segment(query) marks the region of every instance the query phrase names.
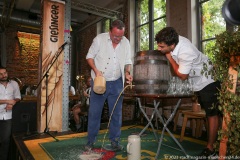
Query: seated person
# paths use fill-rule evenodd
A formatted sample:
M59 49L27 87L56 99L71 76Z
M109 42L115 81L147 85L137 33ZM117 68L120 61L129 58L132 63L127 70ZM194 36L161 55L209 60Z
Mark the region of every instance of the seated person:
M69 86L69 96L75 96L76 94L75 88L73 86ZM70 100L69 102L69 106L72 111L71 107L72 108L74 105L75 103L76 105L76 100Z
M83 92L85 93L83 93L86 98L85 104L84 102L83 104L79 103L77 104L72 107L72 111L75 123L76 128L76 132L79 132L80 131L82 126L81 125L79 114L81 112L89 111L88 110L89 104L89 100L91 89L91 77L89 77L86 82L87 87L89 87Z
M76 92L74 87L73 86L69 86L69 96L73 96L76 95Z

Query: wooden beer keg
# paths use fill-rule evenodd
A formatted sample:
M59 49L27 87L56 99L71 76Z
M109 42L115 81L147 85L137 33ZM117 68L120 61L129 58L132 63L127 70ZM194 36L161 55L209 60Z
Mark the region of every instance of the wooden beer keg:
M95 76L94 82L93 91L98 94L102 94L105 93L106 89L106 81L104 77L102 76L97 76L96 78Z
M137 52L136 57L135 55L134 62L133 72L134 78L133 76L134 81L133 82L135 86L135 92L138 94L165 94L168 88L168 83L171 77L170 65L169 64L167 59L160 51L154 50L149 50L147 51L141 51Z

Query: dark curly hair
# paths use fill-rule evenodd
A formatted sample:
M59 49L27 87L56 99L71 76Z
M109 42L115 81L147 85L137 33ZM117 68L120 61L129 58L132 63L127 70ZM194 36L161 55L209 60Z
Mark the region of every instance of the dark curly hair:
M179 36L175 29L172 27L166 27L164 28L158 32L155 36L155 41L158 43L164 42L165 43L169 46L173 44L177 45L179 41Z

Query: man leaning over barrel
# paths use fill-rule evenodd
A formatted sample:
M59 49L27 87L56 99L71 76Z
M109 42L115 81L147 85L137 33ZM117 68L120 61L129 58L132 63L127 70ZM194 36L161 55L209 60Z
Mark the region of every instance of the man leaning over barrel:
M170 27L166 27L158 32L155 37L155 41L157 42L158 50L162 52L166 57L169 61L173 69L176 76L183 80L188 78L192 81L193 85L193 90L198 96L199 102L201 106L205 109L209 125L208 131L209 130L207 146L201 153L198 158L216 156L216 152L214 150L213 145L217 138L217 132L220 125L219 122L220 116L221 114L217 108L218 102L217 96L220 88L220 84L219 81L214 81L211 75L206 76L202 71L207 72L211 70L212 66L210 65L208 57L202 53L186 38L179 35L174 28Z

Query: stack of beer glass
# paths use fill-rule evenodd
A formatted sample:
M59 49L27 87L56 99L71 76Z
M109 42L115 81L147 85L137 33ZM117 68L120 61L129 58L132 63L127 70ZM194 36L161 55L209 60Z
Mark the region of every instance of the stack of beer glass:
M193 87L192 81L190 79L182 80L179 78L175 76L173 76L169 82L169 86L167 92L168 95L189 95L193 94L193 90L192 85Z

